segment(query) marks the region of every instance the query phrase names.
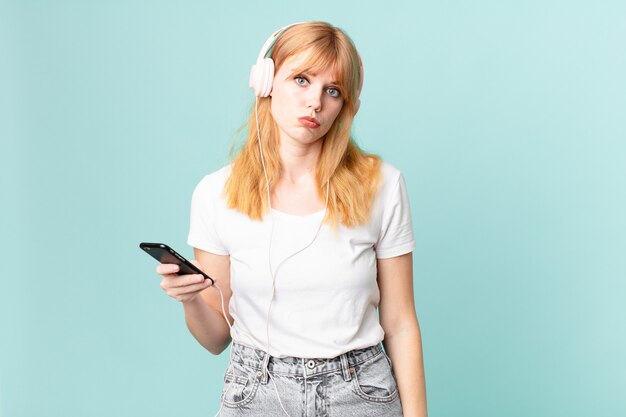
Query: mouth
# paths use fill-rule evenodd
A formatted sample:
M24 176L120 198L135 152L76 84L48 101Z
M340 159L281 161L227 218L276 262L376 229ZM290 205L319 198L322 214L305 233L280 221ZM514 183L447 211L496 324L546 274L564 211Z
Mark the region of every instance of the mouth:
M310 128L317 128L321 125L317 119L310 117L302 117L298 119L301 125Z

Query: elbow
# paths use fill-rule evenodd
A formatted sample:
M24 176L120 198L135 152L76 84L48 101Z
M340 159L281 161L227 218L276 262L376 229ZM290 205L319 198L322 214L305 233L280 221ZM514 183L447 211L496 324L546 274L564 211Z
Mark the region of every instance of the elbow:
M397 336L408 336L410 337L416 334L419 336L420 334L420 328L417 319L414 315L405 318L404 320L400 320L394 321L393 325L386 324L382 326L385 334L385 338L391 338Z
M212 354L216 356L220 355L224 350L226 348L224 348L206 347L207 350Z
M207 351L216 356L220 355L229 345L231 340L230 337L223 343L209 346L204 346Z
M207 348L208 351L212 354L216 356L220 355L223 351L225 349L217 349Z

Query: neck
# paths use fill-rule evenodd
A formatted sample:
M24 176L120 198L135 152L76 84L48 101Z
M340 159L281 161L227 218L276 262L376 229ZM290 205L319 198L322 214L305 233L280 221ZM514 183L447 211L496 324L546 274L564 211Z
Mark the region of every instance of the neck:
M281 140L279 151L281 166L281 171L280 175L281 179L289 182L293 184L308 182L315 178L316 166L321 150L322 141L318 140L311 144L304 145L287 140Z

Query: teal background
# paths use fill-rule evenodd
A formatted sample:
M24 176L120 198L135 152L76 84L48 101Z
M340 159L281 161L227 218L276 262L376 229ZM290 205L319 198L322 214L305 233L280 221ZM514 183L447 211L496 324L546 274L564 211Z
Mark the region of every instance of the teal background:
M354 133L360 145L403 170L411 199L417 248L414 253L416 308L422 329L430 416L626 416L626 216L626 3L618 1L485 1L462 2L392 1L367 4L354 2L130 1L0 1L0 280L0 417L81 416L212 416L217 412L226 354L214 357L197 344L185 327L181 306L160 289L155 262L137 248L140 241L164 241L191 257L193 252L186 244L191 192L202 176L226 164L235 132L245 120L253 98L247 86L248 72L264 40L277 28L300 20L325 20L345 29L359 48L365 67L365 83Z

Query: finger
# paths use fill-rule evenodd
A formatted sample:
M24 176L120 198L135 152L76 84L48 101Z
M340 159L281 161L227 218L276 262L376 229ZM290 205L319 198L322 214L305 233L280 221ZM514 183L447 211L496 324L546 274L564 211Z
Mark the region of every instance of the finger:
M197 275L173 275L163 275L160 284L161 288L168 291L172 288L177 288L197 282L196 280L192 279L190 281L189 277L194 277Z
M200 274L190 274L188 275L174 275L167 279L167 286L170 288L179 288L204 282L204 277Z
M179 270L179 266L176 264L159 264L156 269L157 274L163 275L166 274L176 274Z
M201 291L209 287L206 282L196 283L198 284L189 285L185 287L172 288L168 293L170 296L175 297L183 296L196 293ZM209 283L210 285L210 280Z

